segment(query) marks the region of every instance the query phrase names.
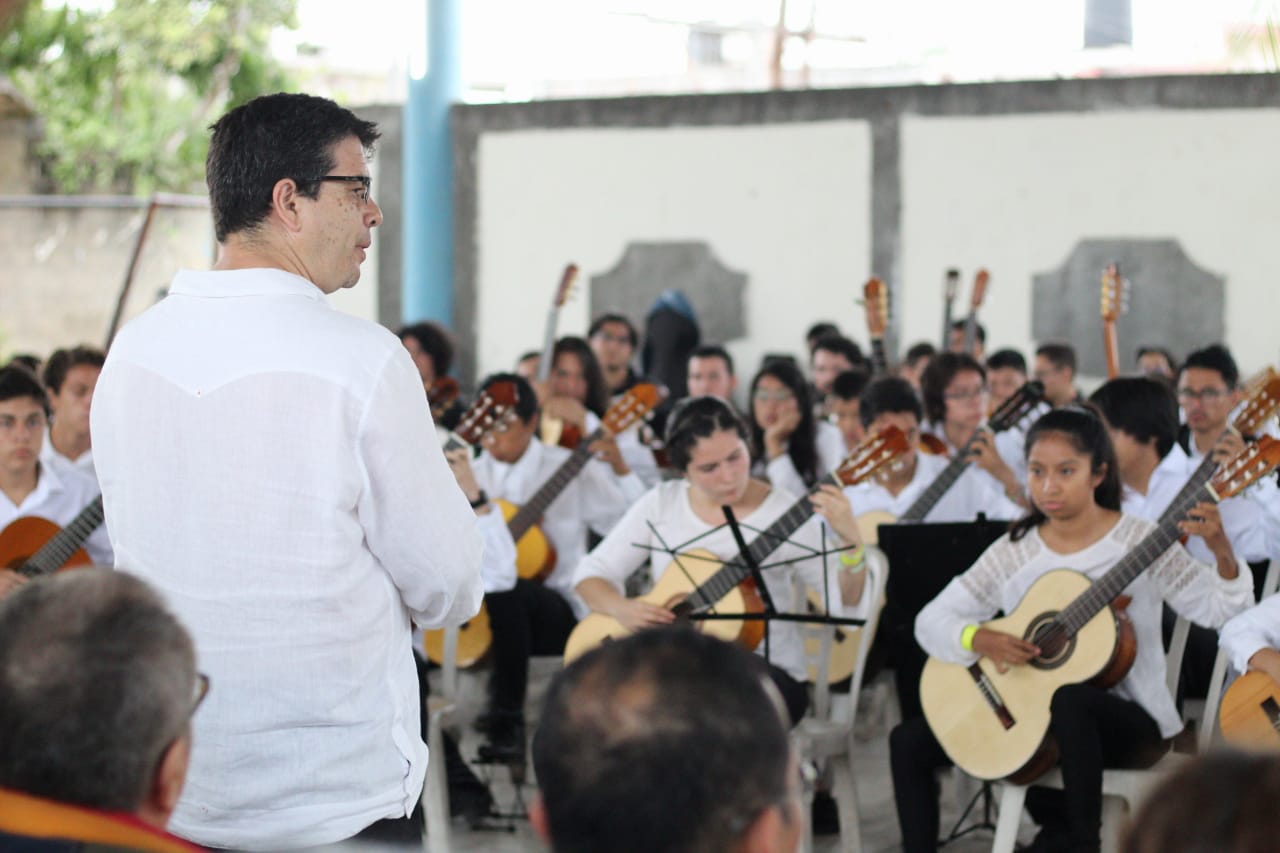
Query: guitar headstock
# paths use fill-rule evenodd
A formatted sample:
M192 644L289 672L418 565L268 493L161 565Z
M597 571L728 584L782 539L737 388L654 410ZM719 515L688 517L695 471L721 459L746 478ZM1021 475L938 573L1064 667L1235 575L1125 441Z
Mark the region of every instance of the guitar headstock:
M1231 424L1240 434L1251 435L1259 431L1261 426L1280 409L1280 377L1272 370L1271 377L1257 386L1250 394L1241 411Z
M1236 495L1275 469L1280 463L1280 442L1268 436L1262 436L1257 442L1246 446L1237 456L1222 465L1211 480L1210 485L1215 495L1220 500Z
M491 384L478 394L476 398L464 413L453 433L456 437L470 445L476 445L484 435L499 424L505 422L513 412L517 401L517 390L515 384L509 381L500 381Z
M888 301L889 295L887 285L880 278L872 277L864 284L862 304L866 313L866 320L869 336L873 338L882 338L885 334L888 322L889 308Z
M556 291L554 302L555 308L562 308L565 303L568 299L573 289L579 273L579 268L576 263L568 263L563 271L561 279Z
M1246 398L1252 397L1258 390L1266 385L1278 375L1276 369L1269 365L1258 372L1249 377L1241 386Z
M1129 291L1128 284L1120 274L1118 264L1113 262L1106 266L1102 277L1101 296L1101 316L1104 321L1112 323L1116 322L1121 315L1127 313L1129 306Z
M960 281L960 271L955 268L950 268L946 270L944 281L944 299L949 303L953 302L957 295Z
M628 390L624 396L610 406L602 420L602 425L605 431L615 435L623 431L642 418L660 402L664 395L657 385L649 383L637 383Z
M875 434L869 434L841 463L831 474L844 485L851 486L864 480L881 468L906 453L909 448L907 437L901 429L895 426L890 426Z
M1010 396L990 417L986 426L994 432L999 432L1013 427L1044 401L1044 384L1036 380L1030 380Z
M976 273L972 291L970 304L971 310L976 312L981 306L985 298L990 279L990 274L985 268L981 268Z

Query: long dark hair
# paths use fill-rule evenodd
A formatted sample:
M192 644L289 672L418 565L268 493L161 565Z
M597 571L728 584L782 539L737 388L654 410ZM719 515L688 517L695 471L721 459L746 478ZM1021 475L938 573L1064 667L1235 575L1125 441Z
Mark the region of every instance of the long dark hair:
M665 445L672 469L683 472L689 465L693 448L700 439L709 437L719 431L733 431L746 443L749 439L747 430L741 418L729 403L717 397L705 395L685 399L676 404L666 422Z
M764 459L764 431L755 418L754 407L754 395L761 378L769 376L781 382L794 395L800 416L800 422L788 441L787 453L807 487L812 486L818 478L818 461L816 445L816 428L808 385L799 369L790 361L781 359L766 362L752 379L749 398L751 414L750 419L752 452L755 459Z
M586 398L583 402L584 407L602 418L609 405L609 390L598 361L586 340L575 336L568 336L558 339L554 346L552 356L552 370L556 361L563 352L574 355L578 358L587 387Z
M1102 480L1094 490L1094 503L1105 509L1119 511L1121 507L1122 488L1114 449L1101 417L1092 406L1069 406L1051 411L1035 422L1026 435L1025 450L1027 457L1039 439L1049 434L1065 437L1077 451L1089 457L1091 473L1104 472ZM1011 541L1018 541L1030 530L1044 523L1048 519L1032 499L1029 513L1010 527Z

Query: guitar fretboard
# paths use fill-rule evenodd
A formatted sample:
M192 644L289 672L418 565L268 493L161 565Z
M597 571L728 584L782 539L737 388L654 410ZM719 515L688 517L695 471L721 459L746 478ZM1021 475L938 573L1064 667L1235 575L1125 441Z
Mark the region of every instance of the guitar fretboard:
M56 534L17 570L22 575L31 577L55 571L63 566L83 544L90 534L103 522L104 515L102 498L100 494L78 514L72 521Z
M963 446L919 497L912 503L898 520L903 523L914 523L922 521L971 464L968 454L977 438L973 438Z
M547 508L561 493L585 466L592 456L588 446L605 435L603 426L582 439L571 455L513 516L507 524L513 540L517 541L535 524L543 517Z
M872 337L870 340L872 371L873 378L888 375L888 361L883 339L880 337Z

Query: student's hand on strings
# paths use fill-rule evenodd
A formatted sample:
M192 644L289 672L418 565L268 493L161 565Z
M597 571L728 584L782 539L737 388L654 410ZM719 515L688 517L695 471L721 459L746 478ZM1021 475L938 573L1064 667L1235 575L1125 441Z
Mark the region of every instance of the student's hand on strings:
M469 502L473 502L478 499L481 491L470 463L471 451L469 447L461 447L450 451L446 451L444 455L460 488Z
M980 628L973 637L972 646L974 651L990 659L995 665L999 673L1006 673L1010 666L1025 664L1040 654L1040 650L1036 645L1010 634L986 628Z
M1250 670L1262 672L1269 676L1275 684L1280 685L1280 651L1269 648L1263 648L1248 659L1248 666Z
M549 417L557 419L576 426L584 433L586 432L587 411L584 405L576 399L561 396L547 398L542 405L543 413Z
M1200 536L1218 561L1220 572L1225 577L1234 577L1237 572L1234 551L1222 525L1219 507L1215 502L1208 501L1197 504L1189 510L1186 518L1177 524L1179 528L1186 536ZM1231 568L1228 572L1222 572L1225 567Z
M634 632L646 628L671 624L675 619L675 613L669 610L639 599L623 599L613 607L612 616L620 622L629 630Z
M28 578L14 571L7 569L0 569L0 600L29 581Z
M850 501L842 489L830 483L824 483L819 489L810 495L810 500L816 513L825 519L842 541L848 545L856 545L861 543L860 534Z
M607 435L589 445L589 449L596 457L610 466L616 476L623 477L632 472L624 459L614 437Z
M1006 495L1016 502L1024 504L1023 489L1012 469L999 454L995 446L994 434L986 428L979 428L970 447L969 457L977 466L992 475L1004 488Z
M1235 428L1229 427L1217 441L1211 451L1212 458L1220 465L1240 454L1245 448L1246 444L1243 438Z

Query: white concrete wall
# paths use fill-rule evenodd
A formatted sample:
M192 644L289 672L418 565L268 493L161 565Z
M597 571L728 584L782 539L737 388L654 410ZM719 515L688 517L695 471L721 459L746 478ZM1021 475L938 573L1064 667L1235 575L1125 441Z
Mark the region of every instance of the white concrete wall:
M1081 238L1177 238L1196 264L1226 277L1225 327L1228 341L1245 375L1276 359L1278 347L1274 316L1262 307L1275 302L1275 244L1280 231L1280 159L1275 152L1280 133L1280 110L1164 111L959 118L904 117L901 128L903 176L902 342L939 338L943 270L952 265L965 271L961 298L967 300L973 272L984 265L993 273L988 300L981 312L990 347L1013 346L1031 352L1031 276L1057 267ZM1214 341L1168 341L1179 353ZM1101 332L1095 340L1075 342L1077 347L1100 346ZM1124 351L1142 342L1120 341Z
M510 369L521 352L541 346L545 314L564 265L573 260L583 269L582 282L613 267L630 241L706 241L723 264L749 276L746 315L748 338L729 345L744 374L753 369L764 351L802 352L804 328L818 316L861 327L861 315L852 298L870 271L870 132L865 121L739 127L528 131L486 134L480 140L478 175L477 374ZM589 323L586 297L580 293L561 314L560 333L584 333Z

